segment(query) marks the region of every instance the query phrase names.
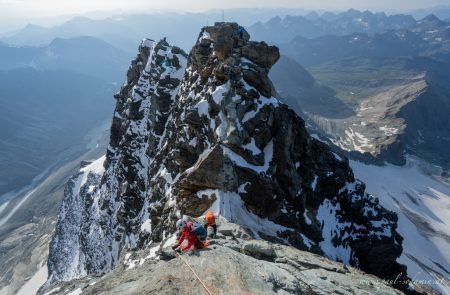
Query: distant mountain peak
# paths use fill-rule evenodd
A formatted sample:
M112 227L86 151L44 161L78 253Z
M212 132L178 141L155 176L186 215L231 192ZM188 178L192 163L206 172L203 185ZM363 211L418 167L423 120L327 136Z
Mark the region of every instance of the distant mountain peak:
M282 20L283 19L279 16L276 16L272 18L267 22L276 24L281 22Z
M427 22L440 22L441 20L434 14L430 14L428 15L422 19L422 21Z
M283 18L274 18L265 23L251 26L248 29L250 33L258 38L265 39L278 43L286 43L298 36L309 38L314 38L324 36L339 36L348 35L356 32L372 34L377 33L381 33L389 30L408 29L417 24L412 16L400 14L396 15L387 15L383 13L374 14L369 11L361 11L354 9L349 10L338 14L330 13L325 13L321 16L317 17L315 15L305 16L287 16Z
M43 30L46 28L35 24L28 24L22 29L31 32Z

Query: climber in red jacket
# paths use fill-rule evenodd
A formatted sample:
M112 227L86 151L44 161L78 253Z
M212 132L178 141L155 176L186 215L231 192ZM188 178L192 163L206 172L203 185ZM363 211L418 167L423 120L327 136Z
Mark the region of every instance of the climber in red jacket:
M192 251L203 248L209 245L209 244L210 243L201 241L197 236L194 231L192 222L188 222L183 219L179 219L176 224L177 230L178 230L183 233L182 234L177 244L172 247L172 249L176 250L179 246L180 247L184 240L187 239L187 245L178 250L179 252L184 251L190 248L191 250Z

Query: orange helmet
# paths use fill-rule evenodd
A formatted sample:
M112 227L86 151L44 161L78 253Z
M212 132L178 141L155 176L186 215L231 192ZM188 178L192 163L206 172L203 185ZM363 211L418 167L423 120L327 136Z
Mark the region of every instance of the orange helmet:
M215 223L215 216L213 212L212 211L208 211L205 216L206 223L209 225L214 225Z

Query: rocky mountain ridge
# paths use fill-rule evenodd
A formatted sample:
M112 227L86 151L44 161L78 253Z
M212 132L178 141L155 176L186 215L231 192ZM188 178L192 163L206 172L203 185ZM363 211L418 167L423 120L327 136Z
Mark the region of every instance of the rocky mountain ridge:
M52 295L73 292L85 294L204 294L204 289L185 263L194 268L198 275L213 294L241 294L245 293L270 294L334 294L338 292L344 294L404 294L400 291L392 288L377 277L368 275L352 267L331 261L321 256L290 247L261 240L252 239L250 233L240 226L223 220L219 221L218 235L211 246L196 253L183 254L184 261L171 250L169 242L155 248L130 252L122 256L123 263L119 264L109 275L102 277L89 275L81 279L68 282L58 282L48 287L45 294Z
M276 92L267 74L279 57L278 49L263 42L252 42L247 32L234 23L217 23L213 26L203 28L189 57L179 48L170 46L165 40L158 42L145 39L127 74L127 82L116 96L117 102L111 128L110 144L104 157L83 167L68 183L55 235L51 244L48 264L50 277L48 283L73 280L91 274L102 274L110 271L119 264L121 252L125 251L159 247L174 238L174 222L183 215L199 216L209 209L229 220L246 228L253 237L268 240L321 254L385 278L394 278L407 270L395 261L402 251L400 235L396 231L397 215L380 207L376 198L364 192L364 184L355 179L346 159L330 150L326 145L310 137L301 118L275 98Z

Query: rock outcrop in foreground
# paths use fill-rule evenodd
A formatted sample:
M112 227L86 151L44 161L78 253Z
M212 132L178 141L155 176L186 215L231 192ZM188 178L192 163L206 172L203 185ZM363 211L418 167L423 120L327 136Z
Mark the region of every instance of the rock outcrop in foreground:
M210 248L183 255L188 264L192 267L213 294L378 294L402 294L401 292L386 285L378 278L364 273L356 269L311 253L298 250L292 247L275 244L266 241L249 239L249 233L237 225L228 223L219 227L219 235ZM157 251L149 258L139 258L140 255L149 255L146 250L126 255L125 264L118 265L108 276L102 277L89 276L69 283L58 283L51 286L47 294L65 294L69 292L88 294L206 294L201 284L181 258L176 258L168 244L166 249Z
M249 35L234 23L218 23L214 26L203 28L189 56L164 40L157 42L145 39L140 46L140 52L129 69L127 82L116 96L117 102L111 129L110 143L106 156L83 168L69 181L56 232L50 247L49 268L50 282L71 280L91 274L102 274L110 271L119 264L121 252L132 250L153 249L173 239L175 221L183 215L199 216L209 209L230 221L245 227L251 237L288 245L352 265L383 278L395 278L400 273L405 273L405 267L395 262L402 250L402 239L396 231L397 215L381 207L376 198L365 193L364 184L355 179L346 159L330 150L327 146L309 136L301 118L274 97L276 92L267 76L271 67L279 58L278 49L263 42L249 41Z

